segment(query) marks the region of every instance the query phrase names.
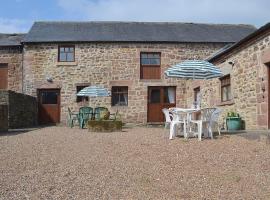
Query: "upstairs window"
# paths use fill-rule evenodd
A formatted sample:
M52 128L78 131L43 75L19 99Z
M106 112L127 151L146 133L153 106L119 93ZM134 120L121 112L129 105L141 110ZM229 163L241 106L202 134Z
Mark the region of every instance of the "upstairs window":
M161 77L161 61L160 56L161 58L161 54L160 52L152 53L146 52L142 52L140 55L140 79L160 79Z
M128 87L126 86L113 86L112 89L112 106L127 106L128 104Z
M66 46L59 46L58 51L58 61L61 62L74 62L75 60L75 46L73 45L68 45L70 46L64 45Z
M228 76L225 76L221 78L220 77L221 85L221 101L223 102L230 101L232 99L231 92L231 82L230 75L226 75Z
M78 102L89 101L89 97L79 96L76 97L76 102ZM84 88L89 86L87 85L79 85L81 86L76 86L76 94Z

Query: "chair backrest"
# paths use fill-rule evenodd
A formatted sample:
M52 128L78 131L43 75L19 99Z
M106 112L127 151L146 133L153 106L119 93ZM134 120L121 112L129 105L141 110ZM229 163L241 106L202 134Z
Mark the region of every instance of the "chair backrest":
M201 109L201 117L202 121L210 122L212 119L213 114L216 110L216 108L203 108L205 109Z
M104 107L96 107L94 111L95 115L96 116L94 116L96 120L99 120L100 119L100 115L101 111L108 111L108 108Z
M172 121L171 116L173 115L170 115L170 111L166 108L163 108L162 111L164 114L166 123L167 122L171 122Z
M221 114L222 110L220 108L216 108L216 109L213 113L211 119L211 121L218 122L220 114Z
M89 113L93 113L93 108L91 107L80 107L79 109L79 113L88 114Z
M79 110L79 115L83 117L85 119L91 119L93 114L93 108L91 107L81 107Z

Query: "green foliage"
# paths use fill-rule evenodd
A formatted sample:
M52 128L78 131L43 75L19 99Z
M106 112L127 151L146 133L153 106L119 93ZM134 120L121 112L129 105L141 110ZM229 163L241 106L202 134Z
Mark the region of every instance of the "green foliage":
M123 124L122 121L108 120L89 120L88 123L88 127L90 131L101 132L108 132L117 131L121 131L122 129Z
M240 117L239 113L231 111L227 113L227 118L238 117L239 118Z

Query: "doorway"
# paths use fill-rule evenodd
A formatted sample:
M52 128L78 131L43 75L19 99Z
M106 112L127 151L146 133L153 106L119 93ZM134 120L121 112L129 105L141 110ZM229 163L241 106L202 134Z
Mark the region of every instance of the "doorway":
M176 87L172 86L168 87L160 86L150 86L152 87L148 87L148 97L147 122L164 122L164 116L162 110L164 108L168 108L177 106L176 105Z
M41 89L39 90L38 91L38 112L39 124L55 124L60 122L60 89Z
M0 89L4 89L4 90L8 89L8 64L6 63L0 63Z

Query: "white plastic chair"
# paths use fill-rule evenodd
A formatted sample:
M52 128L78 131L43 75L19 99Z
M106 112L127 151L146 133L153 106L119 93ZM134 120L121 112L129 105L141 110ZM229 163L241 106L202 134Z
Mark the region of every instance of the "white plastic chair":
M171 124L173 118L173 114L166 108L163 108L162 111L165 117L165 128L164 126L165 130L168 126L169 125Z
M220 126L219 119L220 115L222 112L222 110L218 108L216 108L216 109L213 113L211 119L210 126L209 128L211 133L209 134L212 134L212 128L216 126L218 131L219 135L221 135L220 130Z
M198 136L198 140L201 141L202 133L203 133L203 129L205 126L204 137L211 135L210 136L213 140L213 136L211 126L212 125L211 122L213 113L216 111L216 108L203 108L205 109L201 109L201 120L190 120L190 124L192 125L193 124L197 125L197 132L194 134Z
M183 125L183 127L184 137L187 138L186 125L186 121L185 116L186 118L186 114L185 112L177 111L178 112L173 112L173 119L170 126L170 134L169 139L173 139L177 134L178 128L182 128L180 127L179 126Z

